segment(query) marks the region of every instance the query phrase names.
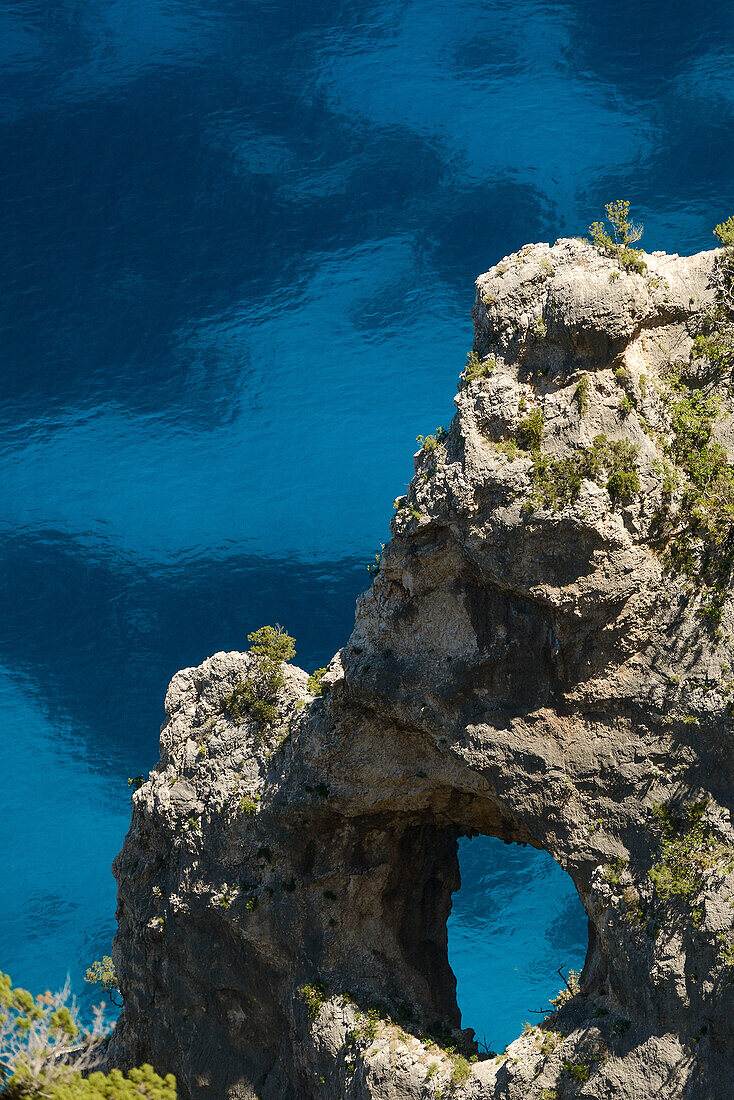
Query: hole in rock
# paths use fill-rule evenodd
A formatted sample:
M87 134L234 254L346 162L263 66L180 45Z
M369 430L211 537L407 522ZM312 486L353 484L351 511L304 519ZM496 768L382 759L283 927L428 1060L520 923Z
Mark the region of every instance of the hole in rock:
M479 1044L499 1052L520 1034L524 1022L539 1023L543 1016L531 1010L548 1008L550 999L563 985L557 968L582 970L588 942L587 917L570 876L545 852L485 836L459 839L461 888L452 895L452 911L448 921L448 959L457 980L457 1000L462 1016L462 1027L473 1027Z

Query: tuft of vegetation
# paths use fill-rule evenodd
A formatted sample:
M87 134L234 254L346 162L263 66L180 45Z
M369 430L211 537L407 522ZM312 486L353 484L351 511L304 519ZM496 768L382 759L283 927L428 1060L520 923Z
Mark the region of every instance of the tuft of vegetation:
M703 324L703 330L694 340L691 355L692 359L705 359L712 369L713 374L719 377L734 370L734 217L729 217L726 221L716 226L713 231L725 250L717 269L717 288L714 305L706 314Z
M638 494L640 490L640 480L636 461L637 447L627 440L611 441L600 433L594 439L591 447L581 447L565 458L555 458L537 451L533 454L533 469L531 474L535 499L546 507L556 511L578 499L583 479L587 479L605 485L613 504L617 504Z
M490 357L481 361L476 351L473 350L467 354L467 360L462 377L465 386L488 377L493 373L496 365L495 359Z
M659 536L667 540L662 560L668 568L703 583L704 612L716 626L727 582L734 564L734 468L729 464L726 450L713 439L713 428L720 409L720 398L714 394L707 395L700 389L689 390L672 372L668 378L670 389L666 397L671 420L672 437L666 445L667 479L663 485L663 493L681 489L681 496L674 513L665 505L659 516Z
M440 426L435 429L435 432L426 436L420 435L416 437L416 441L421 444L422 451L431 454L435 452L445 442L448 437L448 432Z
M248 816L253 816L257 811L258 805L260 801L260 796L246 794L240 798L239 805L240 812Z
M601 464L606 467L609 473L606 483L606 487L613 504L630 499L640 492L640 482L639 473L636 462L637 446L626 440L612 442L607 440L602 446L600 457Z
M379 1010L375 1007L371 1007L365 1012L355 1011L357 1026L348 1033L348 1045L355 1045L359 1043L369 1045L376 1039L381 1022L381 1016Z
M671 420L672 436L666 447L667 461L662 489L664 494L681 493L674 510L671 500L665 501L658 517L658 536L666 542L662 560L667 567L696 581L701 595L700 614L719 637L724 603L734 564L734 470L724 449L713 438L714 424L720 412L720 397L711 391L711 383L734 370L734 217L715 227L714 232L725 248L717 266L718 286L714 305L703 320L703 332L694 340L691 359L706 359L713 377L704 388L688 388L673 370L668 375L669 390L666 397Z
M307 686L308 691L314 695L321 695L322 691L322 680L327 671L328 670L324 667L317 669L309 676Z
M239 724L248 718L262 725L269 725L278 718L277 696L285 684L283 664L295 656L295 639L286 633L280 625L262 627L248 635L250 651L258 660L248 672L247 679L239 682L224 701L224 708L231 720Z
M376 576L379 572L381 564L382 552L377 552L374 557L374 561L367 564L366 569L371 576Z
M563 1037L560 1033L541 1025L538 1029L538 1033L535 1039L535 1044L542 1055L547 1056L551 1054L560 1043Z
M309 1020L317 1020L321 1010L327 999L327 994L324 984L320 983L310 983L300 987L299 992L302 999L305 1003Z
M616 858L603 865L602 874L605 882L614 886L619 886L621 882L621 878L623 874L627 869L628 863L627 859Z
M629 202L625 200L618 200L605 205L606 214L611 232L604 221L596 221L589 226L592 243L602 252L615 258L625 270L642 274L648 269L642 255L642 251L631 246L642 237L643 226L632 223L629 218Z
M589 1065L583 1062L575 1063L567 1060L563 1065L563 1069L575 1082L583 1083L589 1080L591 1071Z
M560 1008L581 993L580 982L580 973L570 968L568 978L564 980L564 986L554 998L550 998L549 1002L555 1010Z
M121 1071L114 1069L108 1074L94 1072L84 1079L79 1074L65 1086L55 1088L50 1092L45 1091L31 1099L36 1100L47 1097L51 1100L177 1100L176 1078L171 1074L162 1079L148 1063L138 1068L133 1069L124 1075Z
M529 413L517 426L515 439L521 449L532 452L541 450L544 422L543 412L536 408Z
M712 867L729 874L734 868L734 847L721 841L712 831L703 825L702 818L707 806L707 801L698 801L677 809L668 804L657 804L653 810L660 835L660 859L648 872L659 900L666 902L673 900L689 901L697 896L703 887L705 872Z
M114 1000L114 994L120 995L119 987L114 962L110 956L104 955L102 961L95 960L91 967L87 969L84 979L87 983L100 985L103 991L107 993L113 1003L120 1007L120 1003ZM160 888L153 887L154 896L161 897ZM154 894L157 888L158 894Z
M585 371L582 375L574 391L573 398L578 408L580 416L583 417L588 410L589 400L588 396L589 390L589 375Z
M734 941L729 941L724 933L719 933L718 940L720 945L719 954L719 958L724 965L734 968Z
M274 626L263 626L247 636L250 643L250 651L257 656L282 663L292 660L296 653L295 644L295 639L286 633L280 625Z
M450 1083L452 1088L461 1086L469 1079L471 1072L471 1066L466 1057L458 1053L451 1053L450 1056L452 1064L452 1069Z
M46 993L33 997L27 990L13 986L9 975L0 972L0 1096L5 1100L142 1100L176 1100L176 1082L172 1074L162 1078L147 1064L123 1074L117 1069L109 1073L91 1072L98 1058L98 1046L108 1029L103 1022L103 1007L96 1008L91 1031L84 1031L79 1020L79 1012L68 986L56 994ZM62 1057L73 1048L73 1062Z

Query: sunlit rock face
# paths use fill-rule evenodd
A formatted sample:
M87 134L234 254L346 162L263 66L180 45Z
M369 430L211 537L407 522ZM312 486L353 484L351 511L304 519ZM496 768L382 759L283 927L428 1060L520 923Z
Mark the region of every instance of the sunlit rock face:
M112 1059L176 1072L183 1098L287 1100L416 1100L431 1097L729 1100L734 1079L734 834L730 821L733 608L727 579L713 587L695 521L685 507L686 467L673 445L688 388L721 394L713 436L728 447L732 404L723 382L690 358L692 343L715 293L718 254L645 256L646 271L631 273L579 240L528 246L477 280L474 359L461 383L450 432L421 449L407 496L396 501L391 536L370 589L359 599L353 635L332 661L319 698L309 693L306 673L288 666L274 723L232 722L224 700L253 670L253 655L223 652L173 678L167 697L159 765L135 796L131 828L115 867L120 889L116 959L125 1005L112 1045ZM589 918L589 949L578 992L499 1056L470 1062L472 1033L462 1032L447 951L446 920L458 881L457 837L479 832L547 850L572 877Z

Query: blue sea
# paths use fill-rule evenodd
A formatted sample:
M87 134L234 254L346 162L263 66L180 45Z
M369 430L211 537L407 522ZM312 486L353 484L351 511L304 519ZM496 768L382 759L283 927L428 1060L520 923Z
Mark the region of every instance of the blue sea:
M82 981L85 967L108 951L114 931L115 887L109 868L130 820L128 779L155 764L165 688L174 671L221 649L245 648L248 631L277 620L298 638L298 661L309 670L325 663L350 634L355 596L369 583L365 565L387 537L392 502L410 479L416 435L449 423L457 377L473 338L469 314L475 276L522 243L584 233L610 199L629 198L647 248L686 252L712 246L711 227L734 211L734 9L729 0L693 6L680 0L618 0L419 0L5 0L0 9L0 197L2 402L0 406L0 687L4 756L0 869L0 967L33 991L58 988L67 976L87 1006L95 995ZM465 1024L499 1050L561 985L556 969L583 964L587 923L570 879L544 854L482 838L461 842L462 882L450 921L450 954Z

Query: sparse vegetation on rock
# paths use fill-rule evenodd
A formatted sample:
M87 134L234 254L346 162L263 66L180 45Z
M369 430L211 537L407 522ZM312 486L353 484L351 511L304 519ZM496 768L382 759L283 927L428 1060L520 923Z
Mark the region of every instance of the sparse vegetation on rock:
M285 682L283 674L283 664L295 656L295 640L279 626L264 626L248 635L250 651L258 659L246 679L239 682L225 700L225 710L231 721L242 722L248 718L263 725L271 724L278 717L277 697Z
M311 694L317 695L321 695L322 689L322 680L327 671L328 670L324 667L316 669L309 677L308 682L308 689Z

